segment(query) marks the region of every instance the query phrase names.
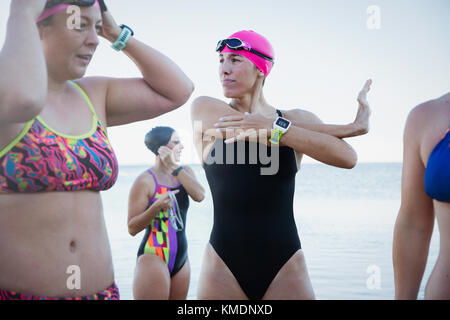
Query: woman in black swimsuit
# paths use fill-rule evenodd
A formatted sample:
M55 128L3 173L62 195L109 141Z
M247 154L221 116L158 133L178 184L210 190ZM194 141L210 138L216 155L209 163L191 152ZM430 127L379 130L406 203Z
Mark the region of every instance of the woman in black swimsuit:
M366 98L371 82L367 81L358 98L359 108L356 120L348 125L325 125L312 113L298 109L281 111L266 102L261 90L273 64L273 50L267 39L252 31L241 31L218 43L217 50L220 54L220 77L226 98L231 98L230 104L210 97L200 97L195 100L192 107L192 117L196 147L202 161L211 190L214 204L214 223L209 243L206 250L198 288L198 299L313 299L314 295L307 271L293 215L293 197L295 189L295 177L303 154L330 165L345 168L353 168L357 161L356 152L341 138L367 134L370 111Z

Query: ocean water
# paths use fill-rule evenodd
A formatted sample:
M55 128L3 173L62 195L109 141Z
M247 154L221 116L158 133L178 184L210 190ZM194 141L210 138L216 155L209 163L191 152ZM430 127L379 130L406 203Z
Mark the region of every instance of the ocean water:
M312 285L317 299L359 300L364 299L394 299L394 279L392 261L392 246L394 225L400 204L401 163L361 163L351 170L340 169L321 164L303 164L296 178L296 187L294 203L295 218ZM136 254L144 232L132 237L127 232L127 210L129 190L136 177L148 167L138 166L121 166L118 181L111 190L102 193L105 217L112 251L116 282L120 288L121 299L132 299L132 285L136 260ZM189 246L189 256L191 267L191 282L187 299L196 299L197 287L204 250L209 238L213 219L213 206L212 199L204 172L200 165L191 165L197 177L207 191L205 200L200 204L191 200L187 218L186 230ZM426 269L419 294L419 299L423 299L425 286L437 258L439 247L439 234L435 225Z

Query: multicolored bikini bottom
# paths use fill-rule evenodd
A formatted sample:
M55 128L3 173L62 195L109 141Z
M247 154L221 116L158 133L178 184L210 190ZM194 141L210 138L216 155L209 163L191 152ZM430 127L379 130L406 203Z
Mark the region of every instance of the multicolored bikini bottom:
M4 290L0 289L0 300L119 300L120 298L119 290L115 282L111 286L104 290L98 293L91 296L79 297L67 297L63 298L43 297L36 296L18 293Z

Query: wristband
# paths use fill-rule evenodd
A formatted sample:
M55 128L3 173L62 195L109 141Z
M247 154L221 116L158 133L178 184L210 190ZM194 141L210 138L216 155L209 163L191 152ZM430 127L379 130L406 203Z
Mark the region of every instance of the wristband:
M281 138L283 134L282 131L278 130L279 129L274 129L272 132L272 137L271 135L270 142L273 144L279 144Z
M291 125L290 121L284 118L280 117L279 117L274 121L273 125L273 129L272 134L270 141L273 144L279 144L281 138L283 134L285 134L289 129Z
M112 44L112 48L116 50L117 51L123 50L126 46L127 43L130 38L130 37L134 35L134 31L129 27L123 24L119 26L122 28L122 31L117 40Z
M181 165L180 167L179 167L172 172L173 177L174 176L177 176L179 173L183 168Z

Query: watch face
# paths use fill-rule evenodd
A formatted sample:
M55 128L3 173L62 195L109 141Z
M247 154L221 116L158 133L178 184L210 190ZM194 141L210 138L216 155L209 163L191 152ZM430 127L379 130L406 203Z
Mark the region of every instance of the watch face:
M278 118L278 121L277 119L276 125L277 125L285 129L287 129L289 126L290 122L282 118Z

